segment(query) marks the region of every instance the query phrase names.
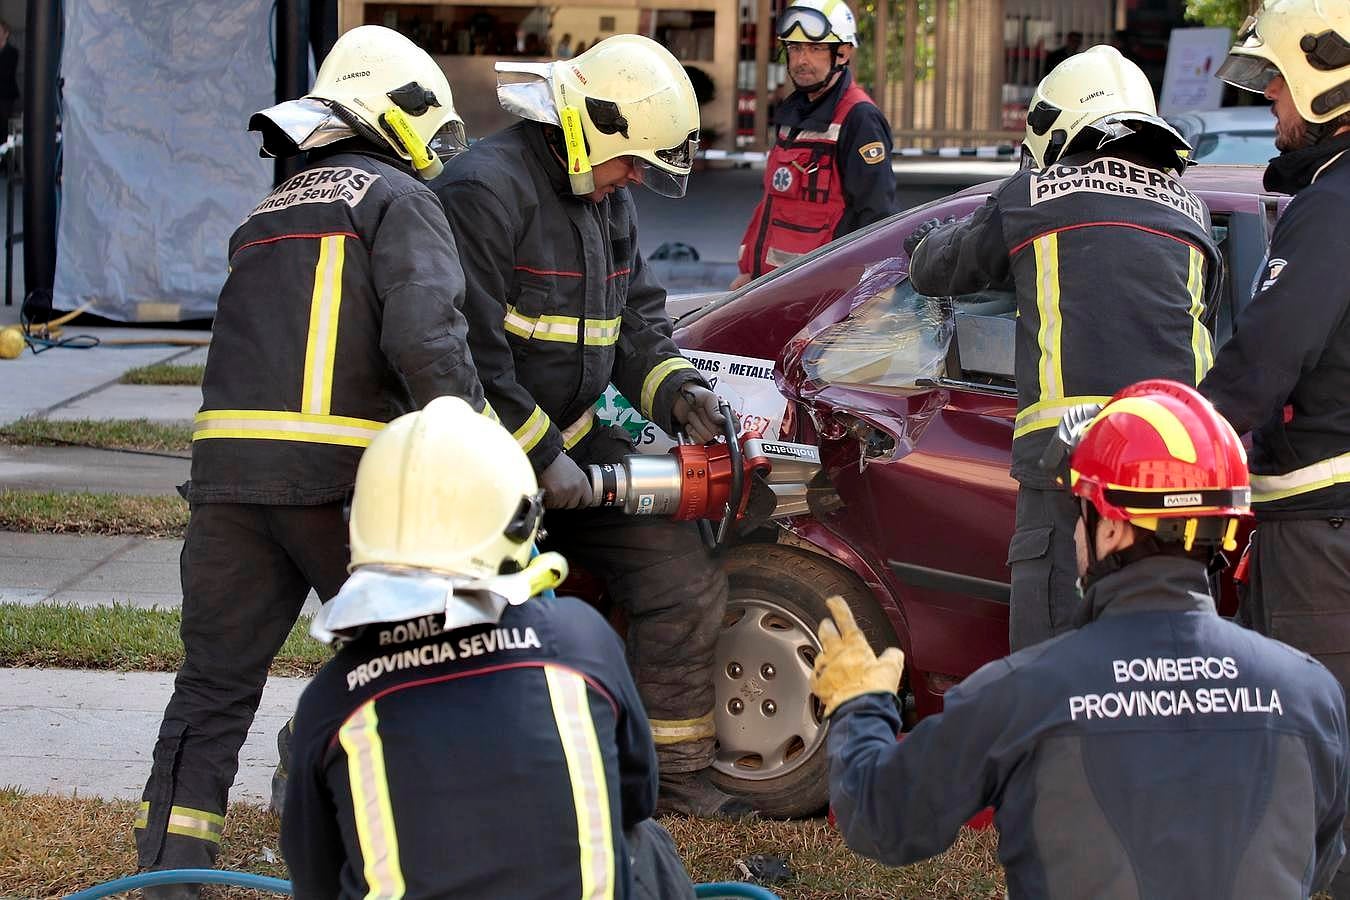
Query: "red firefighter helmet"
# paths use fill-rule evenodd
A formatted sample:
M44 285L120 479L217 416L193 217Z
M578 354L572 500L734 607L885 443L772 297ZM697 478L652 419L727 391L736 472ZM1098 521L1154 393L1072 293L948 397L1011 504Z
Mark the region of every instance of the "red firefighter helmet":
M1090 502L1103 518L1122 520L1156 533L1159 539L1182 541L1188 551L1195 543L1215 544L1232 551L1238 519L1250 515L1250 488L1245 452L1235 431L1196 390L1180 383L1159 379L1142 381L1120 390L1077 434L1068 464L1071 493Z

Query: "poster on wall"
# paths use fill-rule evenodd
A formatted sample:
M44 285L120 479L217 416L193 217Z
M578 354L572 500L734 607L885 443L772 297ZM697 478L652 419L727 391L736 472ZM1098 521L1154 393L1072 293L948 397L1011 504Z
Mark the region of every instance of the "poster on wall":
M1219 109L1221 105L1225 84L1215 77L1215 72L1225 59L1232 42L1231 32L1225 28L1178 28L1171 32L1162 90L1159 102L1159 114L1166 116L1188 111Z

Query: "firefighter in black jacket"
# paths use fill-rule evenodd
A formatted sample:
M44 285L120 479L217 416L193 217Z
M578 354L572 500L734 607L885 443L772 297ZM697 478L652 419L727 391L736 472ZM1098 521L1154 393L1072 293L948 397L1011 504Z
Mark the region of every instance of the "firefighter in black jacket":
M628 615L629 656L662 760L662 811L699 815L739 814L744 809L707 778L714 754L713 652L727 593L725 576L703 546L693 524L629 517L614 511L574 511L592 504L590 483L581 465L616 462L633 449L622 429L595 427L592 407L611 381L656 426L671 433L680 425L698 442L720 434L716 395L674 344L663 292L639 251L634 203L626 186L639 183L668 196L682 196L697 142L698 106L686 73L667 50L645 37L619 34L572 59L549 64L499 65L503 107L528 119L479 142L449 164L435 185L454 230L464 268L470 344L488 401L528 454L544 486L550 547L597 574Z
M1238 517L1248 514L1249 490L1243 449L1234 431L1192 387L1154 380L1124 389L1098 413L1072 417L1060 433L1073 447L1066 480L1082 513L1075 536L1089 625L984 666L946 694L943 712L925 719L899 741L898 685L904 657L895 648L876 657L840 599L830 600L838 625L823 623L814 687L828 711L831 799L840 829L853 850L891 865L909 864L947 849L971 814L992 805L1001 835L999 850L1011 898L1181 898L1302 900L1327 884L1344 852L1340 828L1350 789L1350 742L1343 693L1328 671L1306 654L1219 618L1208 590L1207 564L1221 547L1232 548Z
M189 499L191 516L182 553L184 660L162 723L136 826L139 863L148 868L210 866L218 853L228 790L271 663L312 588L326 601L346 580L348 556L342 506L352 487L361 451L390 419L442 395L457 395L482 408L482 393L466 343L466 323L459 309L464 288L450 232L436 198L420 179L440 171L439 152L462 142L463 130L444 77L434 61L397 33L372 25L345 33L325 61L310 96L258 113L249 126L264 133L264 152L279 156L314 149L308 165L261 201L230 239L230 274L221 292L195 427ZM189 888L158 888L159 896L194 895Z
M894 213L895 174L891 168L892 130L880 109L865 91L854 82L849 63L857 47L856 19L844 0L794 0L778 19L777 34L795 91L780 104L774 115L775 142L766 162L763 197L752 216L739 248L739 275L730 286L732 290L821 246Z
M361 459L351 511L352 577L318 615L310 632L341 649L307 688L298 705L281 845L298 897L319 900L372 897L550 900L558 897L693 898L693 889L667 833L652 821L658 779L652 735L616 633L598 613L577 599L552 597L551 589L566 575L566 562L554 552L531 559L532 544L543 510L534 470L510 434L457 398L442 398L389 424Z
M1266 264L1249 304L1238 314L1234 337L1222 348L1201 389L1240 433L1252 432L1252 488L1258 526L1251 545L1249 589L1241 615L1257 630L1312 653L1350 688L1350 530L1343 527L1350 510L1350 281L1343 275L1350 245L1350 4L1292 0L1264 8L1244 29L1217 77L1274 100L1279 156L1272 160L1265 175L1265 188L1295 195L1275 227ZM1350 871L1339 874L1335 895L1350 898Z
M1112 47L1097 46L1062 63L1040 84L1028 114L1025 149L1034 165L1011 177L967 220L942 226L932 219L906 240L914 288L929 296L961 295L1012 280L1017 304L1015 367L1019 406L1013 433L1012 474L1019 482L1015 532L1007 558L1013 574L1009 642L1014 651L1076 626L1080 612L1072 543L1076 508L1039 467L1039 459L1063 411L1081 402L1102 402L1122 386L1145 378L1162 377L1196 385L1212 363L1212 345L1204 319L1222 283L1222 259L1210 236L1208 208L1176 179L1190 146L1156 115L1152 90L1144 74Z

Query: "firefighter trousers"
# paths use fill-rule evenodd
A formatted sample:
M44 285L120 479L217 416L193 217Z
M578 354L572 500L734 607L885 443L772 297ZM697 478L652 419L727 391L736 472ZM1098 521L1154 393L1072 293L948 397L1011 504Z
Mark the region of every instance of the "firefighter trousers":
M542 549L560 551L574 567L583 568L602 580L609 598L624 611L627 621L626 650L628 662L651 724L663 774L703 770L713 761L715 739L713 669L715 645L725 610L728 584L721 568L705 547L694 523L627 515L615 510L551 511L543 519L548 535Z
M1018 492L1014 535L1010 544L1007 562L1012 572L1009 632L1010 651L1014 652L1080 626L1086 619L1086 609L1079 590L1074 534L1078 517L1078 502L1065 490L1046 490L1021 485Z
M272 506L237 504L197 504L192 510L180 560L183 595L181 635L185 653L154 749L152 767L134 829L141 868L211 867L218 852L228 794L237 772L239 751L251 726L272 660L296 621L311 587L326 601L334 595L347 577L347 529L340 502L311 506Z
M1239 618L1255 630L1311 654L1329 670L1350 696L1350 530L1340 518L1261 520L1253 535L1250 563L1250 579ZM1342 861L1331 892L1337 900L1350 900L1350 853ZM1346 843L1350 847L1350 818L1344 827Z

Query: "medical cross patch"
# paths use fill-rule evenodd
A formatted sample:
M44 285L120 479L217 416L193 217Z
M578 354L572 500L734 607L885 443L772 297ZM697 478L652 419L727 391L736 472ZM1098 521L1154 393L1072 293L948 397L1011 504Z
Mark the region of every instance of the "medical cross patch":
M780 166L773 174L771 182L773 189L779 192L784 192L791 188L793 181L793 175L791 169L785 166Z
M877 141L861 146L858 151L864 162L870 165L878 164L884 160L885 156L885 149L882 142Z

